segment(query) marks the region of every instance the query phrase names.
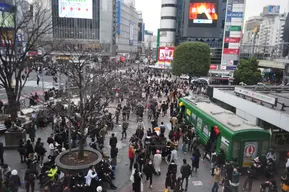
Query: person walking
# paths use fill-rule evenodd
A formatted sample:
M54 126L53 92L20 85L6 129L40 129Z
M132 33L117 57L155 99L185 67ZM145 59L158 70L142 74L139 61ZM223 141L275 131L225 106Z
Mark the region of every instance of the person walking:
M199 162L201 155L199 149L198 148L193 152L192 156L191 161L192 159L192 170L193 172L194 168L197 173L197 169L199 168Z
M171 163L174 159L174 162L177 162L178 157L178 153L176 149L177 148L173 148L172 152L171 150L171 155L170 162L168 163Z
M149 160L149 161L144 167L144 173L146 176L146 183L149 179L150 181L150 188L152 188L152 186L153 174L155 170L151 160Z
M130 161L129 169L132 170L132 167L134 163L135 151L132 144L131 146L130 144L128 152L128 156Z
M214 183L213 185L212 192L218 192L219 187L219 183L221 179L221 171L219 167L217 165L214 169L213 174L213 179Z
M159 175L161 174L160 165L162 160L162 156L161 155L160 150L157 150L155 156L154 154L153 162L156 173Z
M32 168L34 169L27 169L25 173L24 180L25 180L25 184L26 192L30 192L30 188L31 190L31 192L34 192L35 186L35 180L36 180L38 176L38 172L36 168Z
M11 192L18 192L19 187L21 186L21 182L20 178L18 174L18 171L14 169L14 170L11 171L11 175L8 180L8 188L9 188Z
M127 135L127 133L126 132L129 126L129 123L127 121L123 121L122 126L122 136L121 140L126 139Z
M141 172L137 169L136 168L133 176L134 178L133 188L134 192L139 192L143 191L141 190L142 188L142 184L141 180L142 182L142 177Z
M1 166L4 165L4 156L3 158L4 152L4 147L2 142L0 142L0 159L1 163L0 164Z
M185 159L183 159L183 164L180 169L180 172L182 176L182 186L185 179L186 180L185 189L185 191L187 191L188 185L188 179L191 174L192 170L190 165L188 163L187 165L187 160Z
M35 139L35 135L37 127L36 129L37 126L36 123L32 123L31 126L30 125L27 131L27 132L29 135L29 137L32 143L34 143Z
M251 192L252 188L253 180L253 173L252 166L250 166L247 171L247 174L243 187L243 189L241 190ZM247 186L248 184L248 188Z

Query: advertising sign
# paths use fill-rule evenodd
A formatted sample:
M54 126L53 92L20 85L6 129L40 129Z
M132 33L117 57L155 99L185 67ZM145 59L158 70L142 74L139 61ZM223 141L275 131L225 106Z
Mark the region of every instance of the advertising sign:
M230 31L241 31L241 26L230 26Z
M14 13L12 13L13 6L5 3L3 3L1 1L0 6L0 27L9 28L13 28L14 26Z
M223 53L224 54L234 54L238 55L239 53L239 49L234 49L224 48Z
M267 95L260 93L245 89L239 87L235 87L234 91L235 93L250 97L251 98L264 102L270 104L275 105L277 102L277 98L271 97Z
M279 14L280 12L280 6L276 6L272 5L268 7L270 8L269 9L268 13L271 14Z
M225 43L240 43L241 39L242 38L240 38L226 37L225 39Z
M206 27L210 26L214 27L217 25L218 17L217 9L216 5L218 5L216 3L200 2L193 2L191 1L189 9L189 25L190 27L199 26L206 26Z
M144 24L142 23L138 23L138 41L140 42L144 41L144 37L143 39L144 35Z
M59 17L72 18L91 19L92 19L93 15L93 9L92 11L93 5L92 0L59 0Z
M241 12L231 12L227 14L227 18L229 15L229 17L236 18L243 18L243 13Z
M159 57L158 61L162 62L167 61L165 62L170 62L174 59L174 55L175 47L159 47Z
M245 144L243 154L243 167L248 167L252 164L252 160L257 157L258 151L258 142L245 142Z
M236 70L237 66L231 65L233 66L226 66L226 70Z
M130 23L129 30L129 45L133 45L134 41L134 25L131 21Z
M213 64L211 64L210 67L211 70L216 70L217 69L217 65Z
M121 19L121 2L122 1L118 0L118 4L117 19L117 34L120 35L120 31Z

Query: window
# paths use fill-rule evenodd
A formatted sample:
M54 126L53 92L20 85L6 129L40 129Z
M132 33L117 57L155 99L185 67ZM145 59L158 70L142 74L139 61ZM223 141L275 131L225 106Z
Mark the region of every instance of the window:
M208 125L204 124L203 131L204 134L208 136L210 136L210 134L209 130Z
M202 128L202 119L198 117L197 122L197 128L201 130Z
M238 157L240 152L240 143L234 142L233 145L233 157Z
M263 141L262 146L262 148L261 155L264 156L266 155L268 151L269 143L268 141Z
M174 16L162 16L161 19L162 20L168 19L175 20L176 20L176 17Z
M159 30L161 31L165 32L163 31L171 32L175 32L176 30L177 29L167 28L163 28Z
M175 4L162 4L162 7L177 7L177 5Z

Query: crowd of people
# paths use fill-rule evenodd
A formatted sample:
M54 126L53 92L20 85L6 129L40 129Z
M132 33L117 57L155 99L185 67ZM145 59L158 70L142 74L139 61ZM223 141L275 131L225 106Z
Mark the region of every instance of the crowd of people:
M114 133L109 136L109 153L105 153L105 141L109 130L114 130L120 133L122 142L129 142L128 155L132 186L133 192L140 192L144 190L144 182L149 182L149 188L155 187L154 178L165 174L165 191L180 192L189 191L189 179L193 173L198 171L200 160L208 160L213 182L211 192L218 192L220 184L223 192L237 192L240 188L240 172L236 158L227 163L225 151L216 152L216 143L209 141L204 147L204 154L201 153L200 141L193 124L185 120L185 108L178 103L178 99L186 95L191 91L199 94L206 89L205 85L194 84L190 85L185 81L177 81L168 73L163 73L142 69L137 74L138 81L135 80L135 71L131 69L125 71L124 77L131 79L134 87L133 91L125 92L120 88L114 88L116 107L114 112L107 109L103 110L104 115L100 121L92 123L93 131L89 131L90 127L84 130L89 139L85 140L85 145L101 152L103 156L101 162L94 166L90 166L88 171L76 174L68 173L62 173L55 164L55 159L58 154L68 149L70 144L74 148L78 146L81 135L77 126L80 122L77 105L71 104L72 116L70 120L74 126L71 132L71 140L69 140L68 121L64 115L54 114L48 123L52 124L51 134L45 142L40 138L36 138L36 132L38 128L37 114L32 117L33 122L27 130L30 139L25 142L21 140L18 147L19 161L27 166L24 178L20 178L17 171L4 164L3 154L4 150L0 145L1 164L0 191L5 188L15 192L23 185L22 179L27 192L34 192L38 178L43 191L106 192L106 182L113 191L117 189L114 182L118 156L118 139ZM273 151L269 151L266 166L271 166L265 171L266 181L260 186L261 190L268 189L272 192L277 189L276 181L272 179L273 175L275 157ZM263 165L256 159L246 172L246 179L243 185L243 191L252 191L252 184L256 174L257 167ZM289 178L282 178L284 192L287 185L289 191ZM54 90L50 90L44 100L48 101L49 95L55 95ZM189 160L186 158L180 159L180 153L189 155ZM132 126L132 121L136 121L136 130ZM165 162L169 166L165 169L161 162ZM165 122L163 117L167 117L170 122ZM135 92L141 92L134 98ZM60 104L59 108L64 109L64 106ZM149 123L149 127L144 126Z

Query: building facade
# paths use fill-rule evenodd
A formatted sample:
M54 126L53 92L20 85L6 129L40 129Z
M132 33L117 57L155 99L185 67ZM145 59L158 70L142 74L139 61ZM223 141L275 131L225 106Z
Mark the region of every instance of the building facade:
M144 36L144 46L146 50L155 49L157 44L157 36L154 35L153 32L149 31L146 30Z
M174 46L175 44L176 24L177 4L177 0L162 0L161 9L160 31L160 46Z
M52 0L52 10L53 32L53 37L57 39L61 39L84 40L100 40L100 14L99 10L100 4L100 0L87 1L91 3L90 7L83 8L87 10L87 15L83 14L77 14L77 9L82 9L74 7L73 0L70 7L69 4L62 4L60 0ZM65 10L70 8L70 10L66 12L62 12L59 10Z
M139 18L138 13L134 7L128 4L127 5L124 1L120 1L117 5L118 14L119 20L118 18L119 26L119 32L117 36L116 41L117 46L116 51L118 54L125 53L130 53L131 55L135 55L138 51L138 20Z

